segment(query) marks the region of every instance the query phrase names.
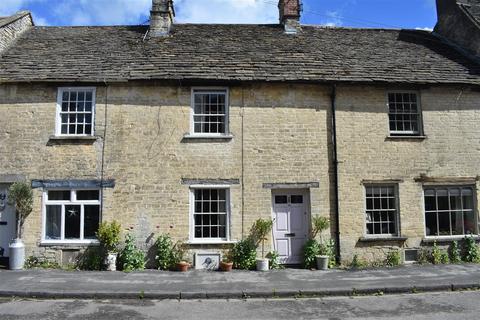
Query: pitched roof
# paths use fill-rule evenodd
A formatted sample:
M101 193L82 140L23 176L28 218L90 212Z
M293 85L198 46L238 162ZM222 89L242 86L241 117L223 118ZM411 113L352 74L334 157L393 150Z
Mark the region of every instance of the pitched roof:
M357 29L302 26L303 30L295 36L284 34L282 26L276 25L236 25L176 24L170 37L151 38L145 37L148 26L82 27L35 27L23 34L14 45L0 57L0 82L45 81L71 81L86 82L144 80L149 79L247 81L337 81L427 83L443 83L480 84L480 65L470 60L428 32L416 30Z

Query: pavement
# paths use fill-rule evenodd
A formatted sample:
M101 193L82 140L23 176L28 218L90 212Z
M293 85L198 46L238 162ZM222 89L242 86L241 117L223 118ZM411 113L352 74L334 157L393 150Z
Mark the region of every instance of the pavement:
M229 299L295 297L349 296L373 294L413 293L439 291L451 291L480 288L480 264L464 264L462 265L412 265L393 268L385 268L361 270L339 270L317 271L298 269L286 269L263 272L235 270L227 273L215 271L190 271L185 273L153 270L127 273L119 272L70 271L37 269L18 271L0 270L0 297L18 297L48 299Z
M0 319L5 320L31 320L35 319L48 320L60 319L77 320L134 320L170 319L193 320L205 319L212 320L241 320L250 319L273 320L311 319L340 320L354 319L373 320L383 319L387 320L432 320L477 319L479 311L480 291L460 291L458 292L443 292L376 296L330 297L299 299L227 299L191 300L156 300L140 299L130 300L100 299L92 300L70 299L51 300L39 299L0 299Z

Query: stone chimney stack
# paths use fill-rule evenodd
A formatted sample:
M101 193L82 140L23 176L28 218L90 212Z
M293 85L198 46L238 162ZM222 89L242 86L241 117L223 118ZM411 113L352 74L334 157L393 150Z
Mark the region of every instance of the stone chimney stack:
M173 0L152 0L152 8L150 18L150 28L149 33L151 37L160 37L169 35L172 26L175 13L174 11Z
M280 22L284 27L285 33L292 34L296 34L300 29L300 22L301 4L300 0L279 0L278 9L279 7L279 14Z
M450 42L479 58L480 58L480 0L436 0L438 20L433 32Z
M14 40L24 32L30 29L34 24L30 11L20 11L15 14L8 17L4 17L0 18L0 53L8 48Z

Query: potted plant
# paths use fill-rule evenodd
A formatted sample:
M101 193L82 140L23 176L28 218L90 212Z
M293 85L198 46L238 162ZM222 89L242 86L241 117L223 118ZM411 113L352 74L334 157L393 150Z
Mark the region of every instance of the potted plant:
M26 219L33 210L33 193L29 184L25 182L18 182L11 185L9 189L8 202L11 205L15 206L16 216L16 237L9 243L9 268L12 270L18 270L23 268L25 261L25 247L22 240L24 223Z
M232 256L233 266L235 269L239 269L250 270L255 269L256 265L256 261L257 255L256 246L250 235L246 238L239 241L234 244L230 252L231 258Z
M264 251L264 243L266 239L267 234L272 230L273 222L271 219L257 219L251 229L251 235L254 240L256 246L258 249L259 244L262 243L262 257L256 260L256 267L257 271L269 271L269 259L265 258Z
M107 271L116 271L116 264L118 252L118 247L120 240L120 233L121 227L119 223L115 221L110 222L112 223L104 222L101 223L98 230L96 234L104 253L104 263L106 267Z
M172 269L175 263L174 245L170 235L166 234L161 234L155 242L156 254L155 259L158 269L163 270L167 270Z
M321 240L318 244L318 255L315 256L316 261L316 265L318 270L326 270L328 269L330 257L329 252L329 245L323 241L322 233L329 228L330 223L328 218L319 216L315 216L312 220L312 225L311 240L316 241L317 234Z
M180 241L179 241L175 244L174 249L174 258L176 270L182 272L186 272L190 266L188 262L184 260L185 250L184 244Z
M233 266L233 261L232 256L230 251L226 251L226 252L225 256L224 254L221 261L219 267L221 271L228 272L232 270Z

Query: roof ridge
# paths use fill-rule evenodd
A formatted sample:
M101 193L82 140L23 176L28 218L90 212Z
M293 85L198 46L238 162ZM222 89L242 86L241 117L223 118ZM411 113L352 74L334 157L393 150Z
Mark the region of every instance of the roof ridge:
M366 31L390 31L394 32L403 31L421 31L428 32L423 30L408 28L395 28L373 27L359 27L337 26L331 26L311 24L303 24L300 26L315 29L338 30ZM199 23L176 23L172 26L187 26L200 27L204 26L215 27L277 27L281 28L281 24L221 24ZM35 26L35 28L40 29L40 28L45 29L66 28L64 29L87 28L91 29L100 28L138 28L142 27L144 28L148 28L148 25L102 25L72 26L67 25L63 26Z

